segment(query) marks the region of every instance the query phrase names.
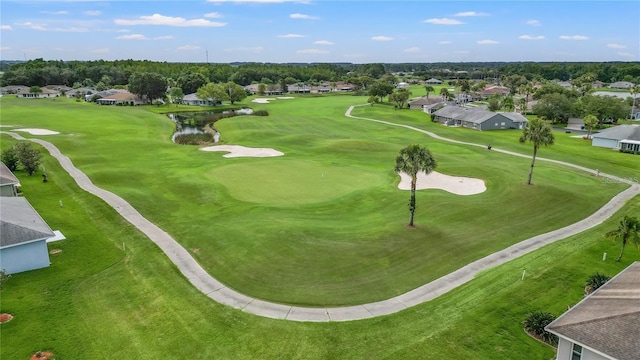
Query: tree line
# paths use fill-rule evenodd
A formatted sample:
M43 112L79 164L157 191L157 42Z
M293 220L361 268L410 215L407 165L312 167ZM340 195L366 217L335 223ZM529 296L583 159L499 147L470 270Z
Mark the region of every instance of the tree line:
M640 84L640 64L636 62L574 63L536 63L532 62L510 63L491 62L483 63L420 63L391 64L385 63L359 64L339 63L293 64L253 63L230 64L182 63L154 62L145 60L79 61L44 60L40 58L23 62L12 62L4 61L0 64L4 73L0 79L0 86L13 85L44 86L48 85L85 86L94 86L99 83L112 85L127 85L131 76L136 73L157 73L171 81L190 73L202 75L208 82L223 83L231 81L242 86L254 83L271 84L279 84L286 79L287 83L301 82L310 84L325 82L350 81L364 76L380 80L384 75L393 74L413 79L424 80L434 77L444 80L475 79L497 80L516 75L528 80L557 80L566 81L585 76L607 83L618 81L627 81Z

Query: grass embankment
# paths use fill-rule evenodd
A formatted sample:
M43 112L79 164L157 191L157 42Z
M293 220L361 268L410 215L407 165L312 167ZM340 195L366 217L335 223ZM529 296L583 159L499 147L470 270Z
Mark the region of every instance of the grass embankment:
M175 237L214 276L238 291L270 301L315 306L336 306L376 301L398 295L448 273L472 261L524 239L578 221L596 210L623 187L558 165L540 163L534 176L535 186L524 186L529 160L434 140L416 132L343 117L346 107L359 99L348 96L280 100L261 106L269 110L271 117L239 117L220 121L216 125L226 143L260 147L272 147L285 153L284 157L225 159L218 153L205 153L192 146L179 146L169 142L173 124L163 116L147 113L146 108L83 106L61 101L37 102L25 109L10 101L3 104L4 121L19 122L28 127L43 127L63 133L49 138L99 185L124 197L145 216ZM482 178L487 182L488 192L466 198L441 191L418 192L417 229L406 229L408 193L397 189L398 178L391 169L398 150L410 143L427 143L436 156L442 173Z
M61 253L51 256L52 265L44 269L12 275L0 294L0 312L8 312L16 316L13 320L0 326L2 340L0 359L24 359L39 350L49 350L59 359L209 359L295 358L301 359L354 358L383 359L551 359L554 350L528 337L522 329L521 322L529 311L542 310L559 314L582 298L584 282L588 276L597 271L613 276L640 255L636 249L628 249L622 263L615 263L610 255L606 263L601 260L602 252L617 253L620 246L602 238L603 233L616 227L623 214L637 214L640 210L640 198L635 198L619 213L602 225L480 274L476 279L435 300L393 315L362 321L323 324L290 322L260 318L217 304L194 289L177 271L157 247L133 229L101 201L81 191L52 158L45 156L45 164L50 181L44 185L38 176L27 177L23 172L17 172L27 198L53 229L61 229L68 239L48 245L50 249L63 249ZM1 135L3 147L15 142L8 137ZM520 281L523 268L527 274L524 281Z

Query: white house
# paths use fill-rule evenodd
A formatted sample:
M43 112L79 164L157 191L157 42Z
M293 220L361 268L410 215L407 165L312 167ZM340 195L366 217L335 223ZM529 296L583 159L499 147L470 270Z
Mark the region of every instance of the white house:
M612 83L611 83L609 87L615 89L628 89L634 86L635 84L625 81L620 81Z
M621 149L624 140L640 142L640 125L620 125L608 128L592 136L592 146L602 147L614 149Z
M608 282L592 293L544 328L559 337L556 360L636 360L640 358L640 340L638 336L640 332L640 262L635 262Z
M40 88L41 92L37 93L30 93L31 89L30 88L28 89L23 89L18 92L17 92L16 96L20 98L52 98L57 97L60 95L59 91L49 89L45 88Z

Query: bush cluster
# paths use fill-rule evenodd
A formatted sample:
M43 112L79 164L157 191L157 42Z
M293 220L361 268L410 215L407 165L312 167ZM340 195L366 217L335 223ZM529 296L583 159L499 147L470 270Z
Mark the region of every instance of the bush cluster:
M202 133L198 134L186 134L178 135L174 138L175 144L188 145L200 145L213 142L213 136L209 133Z
M34 149L30 143L26 142L21 142L3 150L0 156L2 161L12 172L17 170L20 165L28 175L32 175L37 169L41 162L41 154L38 150Z

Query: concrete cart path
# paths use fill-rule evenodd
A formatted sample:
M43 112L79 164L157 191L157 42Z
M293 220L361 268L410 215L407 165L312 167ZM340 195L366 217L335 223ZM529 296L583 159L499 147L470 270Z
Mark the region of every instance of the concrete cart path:
M59 161L61 165L75 180L80 188L97 196L114 208L120 215L147 235L169 258L186 278L198 289L212 299L222 304L263 317L296 321L320 322L357 320L392 314L435 298L473 279L478 272L497 266L553 242L581 232L599 224L612 215L624 205L627 200L640 193L640 185L615 177L610 178L628 183L632 186L617 195L600 209L585 219L569 226L531 238L473 262L449 274L401 295L385 300L373 303L345 307L323 308L309 308L273 303L253 298L240 293L226 286L208 274L186 250L167 233L145 218L125 200L110 192L95 186L87 176L73 165L69 158L61 153L52 143L39 139L25 138L13 132L1 132L20 140L28 140L42 145ZM419 131L442 140L460 143L416 128L370 119L358 118L388 125L405 127L415 131ZM558 162L565 165L591 171L574 165ZM350 107L345 115L353 117L349 114L354 107ZM501 151L513 155L524 156L520 154ZM467 144L474 146L483 146L475 144Z

